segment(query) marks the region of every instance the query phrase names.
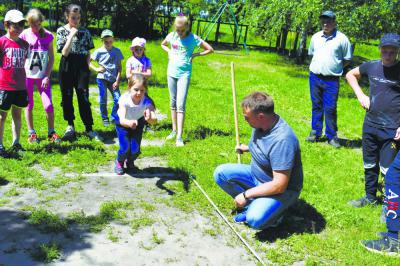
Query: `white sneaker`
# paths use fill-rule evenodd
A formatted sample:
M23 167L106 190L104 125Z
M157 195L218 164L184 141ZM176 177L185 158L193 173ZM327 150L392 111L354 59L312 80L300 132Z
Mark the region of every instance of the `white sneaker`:
M185 145L183 139L182 138L178 138L176 141L176 146L179 147L183 147Z
M170 140L176 137L177 133L176 131L172 131L166 138L166 140Z
M65 131L63 138L63 140L72 140L76 138L76 136L74 126L70 125L68 125Z
M95 131L91 130L91 131L85 133L89 136L89 138L96 140L97 141L103 142L101 141L105 140Z

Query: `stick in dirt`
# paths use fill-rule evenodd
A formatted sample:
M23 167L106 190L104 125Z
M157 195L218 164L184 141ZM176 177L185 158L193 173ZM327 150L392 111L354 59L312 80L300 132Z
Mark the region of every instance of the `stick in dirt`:
M220 210L203 189L197 181L195 176L191 175L190 176L190 177L194 183L206 198L212 206L224 221L236 235L242 242L246 247L259 262L260 264L264 266L266 265L259 255L258 254L247 242L239 233Z
M231 74L232 92L233 99L234 117L235 126L236 140L236 144L239 145L240 145L239 129L238 124L237 104L236 97L235 75L234 68L234 64L235 63L231 62ZM241 162L241 156L238 152L237 154L238 160L239 165Z

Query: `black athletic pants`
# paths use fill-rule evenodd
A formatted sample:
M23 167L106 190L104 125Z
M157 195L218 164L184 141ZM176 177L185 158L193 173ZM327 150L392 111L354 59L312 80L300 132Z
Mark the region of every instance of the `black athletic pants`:
M68 125L73 125L75 117L74 112L73 100L74 88L77 96L80 116L82 121L86 127L86 131L91 130L93 124L93 120L91 108L91 104L89 100L89 83L90 71L86 60L86 56L70 54L68 57L62 57L59 71L60 75L59 79L62 96L62 100L61 104L63 111L64 120L68 121Z
M387 171L397 154L398 150L398 143L393 139L397 129L382 129L370 126L364 123L363 127L362 142L363 157L365 176L365 189L367 198L375 200L378 187L378 182L379 172L381 172L383 177L384 177Z

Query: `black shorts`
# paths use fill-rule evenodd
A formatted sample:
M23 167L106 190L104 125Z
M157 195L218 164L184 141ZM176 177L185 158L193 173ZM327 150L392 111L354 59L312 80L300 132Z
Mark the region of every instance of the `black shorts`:
M12 105L17 106L15 107L23 108L27 107L28 103L28 95L26 90L12 91L0 90L0 110L5 111L9 111Z

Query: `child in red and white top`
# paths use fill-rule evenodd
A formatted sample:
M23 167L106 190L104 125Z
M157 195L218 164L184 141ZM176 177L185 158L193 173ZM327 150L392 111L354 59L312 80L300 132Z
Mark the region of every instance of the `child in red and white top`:
M10 151L13 153L20 153L24 151L20 143L21 117L21 112L28 104L28 99L25 82L26 76L24 67L30 45L25 41L19 38L25 24L25 19L22 13L17 10L11 10L6 13L4 20L4 25L7 31L6 35L0 37L0 58L1 62L0 67L0 157L6 157L7 153L3 144L3 140L5 124L8 112L11 108L11 112L13 121L12 125L13 143Z

